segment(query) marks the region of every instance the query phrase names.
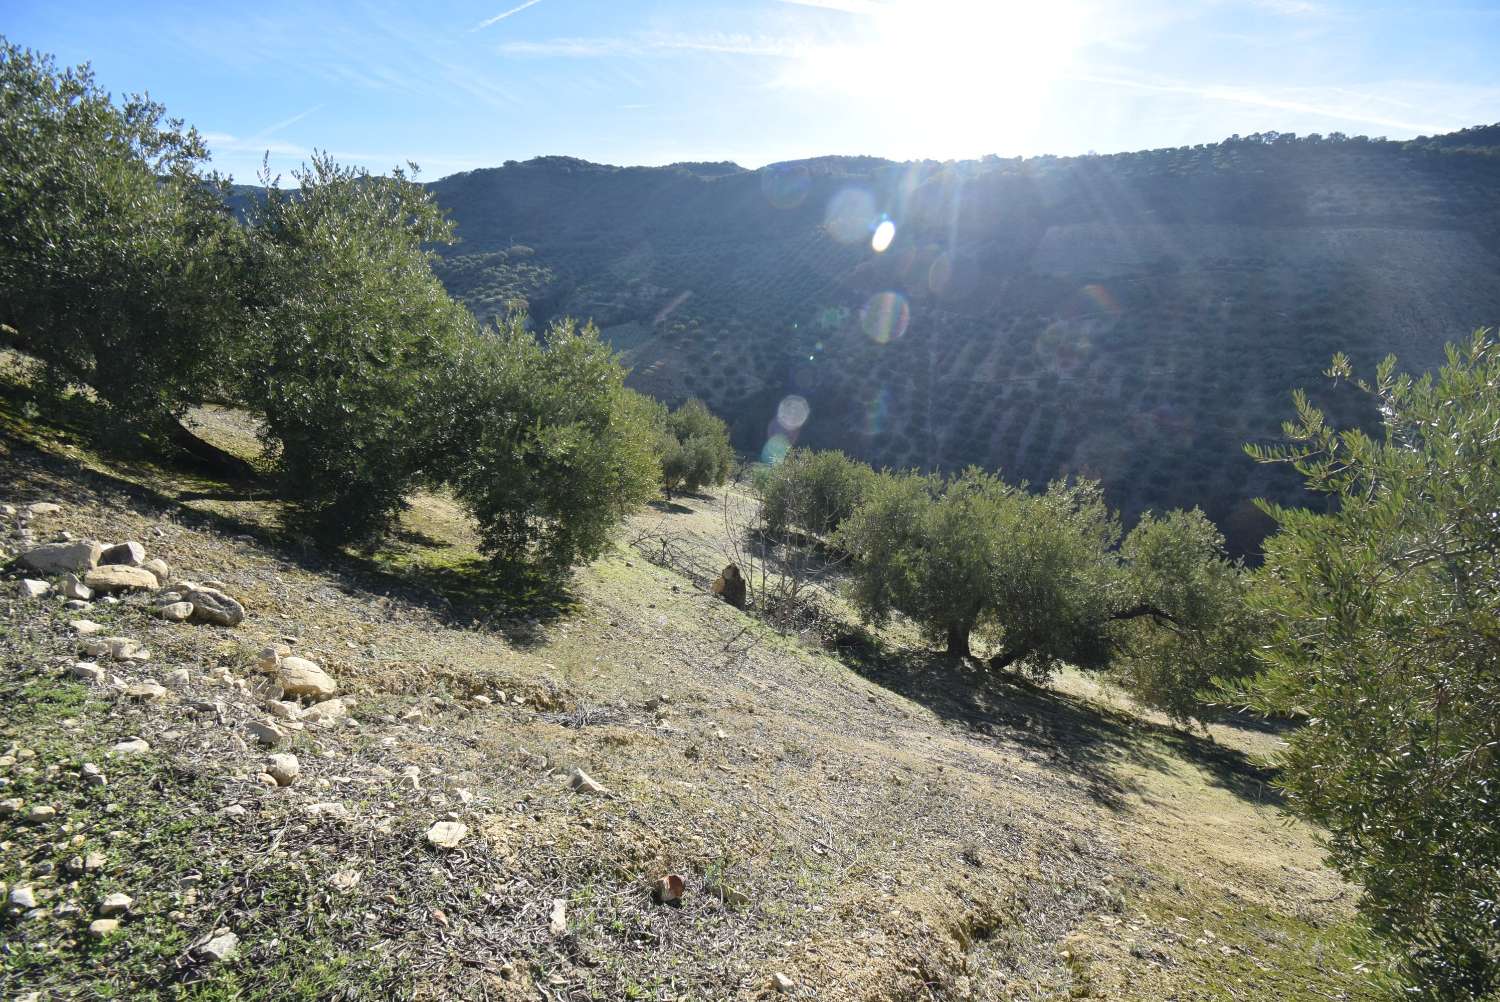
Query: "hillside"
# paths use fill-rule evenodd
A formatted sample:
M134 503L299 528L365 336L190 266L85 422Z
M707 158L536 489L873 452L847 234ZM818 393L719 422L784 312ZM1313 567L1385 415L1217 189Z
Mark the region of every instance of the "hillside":
M261 489L93 451L86 443L92 405L82 394L41 405L15 380L11 357L0 381L0 546L5 558L52 539L142 540L147 555L243 601L247 617L234 628L158 618L148 592L66 606L58 594L24 598L16 567L0 583L0 800L0 881L10 904L1 916L0 997L646 999L1377 999L1353 924L1354 891L1320 866L1315 831L1280 816L1262 759L1279 745L1274 732L1230 718L1190 735L1141 714L1090 678L1069 671L1052 688L994 679L913 651L898 631L839 658L811 636L778 635L705 591L752 502L738 491L649 508L562 596L509 595L474 551L474 530L443 497L417 497L393 543L376 553L318 557L282 527L282 505ZM257 652L276 643L323 666L338 684L340 707L270 706L272 676ZM145 659L103 662L100 682L78 677L82 619L149 648ZM193 415L200 434L254 459L254 426L237 413L209 407ZM301 772L283 787L263 775L270 753L297 755ZM686 878L680 906L653 903L651 885L672 871ZM427 834L442 820L466 827L455 849L434 847ZM577 768L609 789L595 798L568 787ZM275 723L284 733L266 748L254 723Z
M1252 550L1264 529L1251 497L1300 498L1297 479L1255 466L1239 452L1243 442L1276 437L1293 387L1305 386L1343 422L1371 420L1358 398L1324 388L1320 372L1338 349L1366 368L1391 351L1415 369L1434 364L1444 343L1500 319L1500 167L1491 126L1405 143L1342 137L1251 136L1204 146L1105 156L896 164L872 158L829 157L746 171L724 163L624 169L555 156L447 177L430 188L456 221L461 243L445 250L438 272L481 318L523 301L539 322L564 313L593 319L634 368L633 385L671 402L699 395L731 422L740 449L769 455L791 443L846 451L879 465L952 469L975 463L1037 482L1072 473L1101 477L1128 519L1145 508L1202 505L1241 550ZM877 254L871 236L883 219L895 224L888 248Z

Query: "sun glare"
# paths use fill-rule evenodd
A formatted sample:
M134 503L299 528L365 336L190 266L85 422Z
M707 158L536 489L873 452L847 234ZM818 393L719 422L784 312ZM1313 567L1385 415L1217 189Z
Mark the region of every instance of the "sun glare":
M848 33L806 48L784 78L785 82L872 103L891 117L892 127L903 130L903 145L945 151L945 155L971 155L1017 145L1036 119L1046 90L1065 71L1080 43L1081 11L1066 0L1050 3L960 0L897 0L873 6L868 16L851 18Z

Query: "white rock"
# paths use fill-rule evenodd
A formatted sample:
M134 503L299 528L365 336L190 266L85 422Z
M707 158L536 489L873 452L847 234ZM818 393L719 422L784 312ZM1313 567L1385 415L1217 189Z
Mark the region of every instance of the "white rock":
M85 586L76 574L70 574L65 577L60 589L64 597L70 600L89 601L93 596L92 590Z
M245 609L240 602L218 589L203 586L184 592L184 599L194 606L193 616L196 621L208 622L227 627L238 626L245 619Z
M181 601L166 604L156 608L155 612L158 617L171 622L184 622L192 618L196 608L191 602Z
M552 936L561 937L567 933L566 906L566 899L557 898L553 900L549 918L549 930Z
M98 913L102 916L110 916L123 914L129 911L133 904L133 898L126 894L117 892L105 897L99 906Z
M117 565L101 565L87 572L82 583L97 592L108 594L113 592L137 590L146 591L156 591L160 586L154 574L140 566Z
M49 543L29 550L19 557L19 563L26 568L48 576L70 573L86 573L97 565L102 549L98 542L91 540Z
M57 811L55 807L48 805L34 805L28 811L26 815L26 820L32 823L39 823L49 821L53 819L57 816Z
M290 656L291 652L290 647L284 644L272 644L263 648L257 655L257 667L263 671L269 673L276 671L281 659Z
M170 569L166 562L160 558L151 558L143 562L142 566L153 573L157 577L159 582L166 582L170 575Z
M211 963L221 962L232 958L236 953L239 943L239 938L234 933L226 931L214 937L195 949L194 953L200 960Z
M150 745L138 736L115 744L111 750L111 755L126 756L146 753L150 751Z
M9 817L19 812L24 805L24 801L20 798L8 798L4 800L0 800L0 817Z
M337 694L337 686L333 679L312 661L298 657L283 657L277 669L277 680L287 695L311 697L316 700L325 700Z
M71 673L75 678L81 679L93 684L102 684L105 679L105 670L97 664L92 662L79 662L72 666Z
M120 925L120 920L111 918L102 918L92 921L88 927L88 932L91 937L101 939L117 931Z
M268 746L274 746L283 742L287 739L287 732L274 724L267 721L257 721L253 720L246 723L247 733L258 743Z
M59 513L62 509L60 505L52 502L36 502L26 506L25 511L32 516L39 516Z
M321 701L308 708L303 714L303 719L316 722L337 720L347 714L348 709L344 700L336 698Z
M93 763L84 763L80 771L80 775L87 784L100 786L107 785L107 778L102 771L100 767Z
M165 698L169 692L166 688L155 681L148 680L129 685L124 693L127 698L144 701L156 701Z
M78 620L71 620L68 625L80 636L89 636L94 635L103 631L106 628L100 624L84 619Z
M460 822L450 821L441 821L432 825L426 834L428 841L436 847L444 849L454 849L467 837L468 827Z
M103 565L123 565L135 567L139 567L144 563L146 551L141 543L133 541L127 541L107 547L100 554L98 562Z
M339 820L347 820L351 819L351 813L344 804L337 802L317 802L304 805L303 812L310 817L329 817Z
M165 682L168 688L179 690L187 689L191 684L191 673L189 669L183 668L170 672L167 676Z
M28 598L39 598L44 596L52 590L52 586L46 581L34 579L24 579L20 582L19 591L22 596Z
M272 755L267 759L266 773L272 777L278 786L287 786L292 784L300 773L300 763L296 755L288 753Z
M570 776L569 785L574 792L585 795L606 795L608 790L585 773L580 768L575 768Z
M300 718L303 712L300 704L294 702L279 700L267 700L265 704L266 709L274 716L283 720L294 721Z
M776 972L772 977L772 986L778 993L790 993L794 991L796 987L796 982L782 972Z
M34 891L29 885L21 885L12 889L9 894L8 901L11 906L18 909L30 909L38 906Z

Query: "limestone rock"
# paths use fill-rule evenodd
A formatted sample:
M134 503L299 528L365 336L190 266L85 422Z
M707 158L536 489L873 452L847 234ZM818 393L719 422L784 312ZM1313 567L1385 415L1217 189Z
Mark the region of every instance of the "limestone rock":
M312 661L298 657L285 657L280 660L277 679L287 696L306 696L321 701L336 695L337 687L333 679Z
M139 590L144 591L156 591L160 586L154 574L141 567L117 564L101 565L87 572L82 583L92 590L106 594L121 591Z
M32 517L59 513L62 509L60 505L52 502L36 502L26 506L24 510Z
M227 627L238 626L245 619L245 609L240 602L220 590L204 586L201 586L184 592L184 600L193 604L193 618L197 621L207 622Z
M81 778L89 785L95 785L100 786L107 785L107 778L100 768L100 767L93 763L84 763L80 771Z
M344 717L348 711L345 701L338 698L332 698L315 703L302 714L303 719L314 722L331 721Z
M291 648L285 644L279 643L266 646L257 654L257 667L268 673L276 671L282 658L291 656Z
M71 620L68 625L80 636L89 636L94 635L103 631L106 628L100 624L87 620L82 619L78 620Z
M105 917L127 913L133 905L133 898L126 894L117 892L107 895L100 904L98 910L99 914Z
M226 930L219 933L195 949L194 954L199 960L209 963L217 963L231 959L237 951L239 940L238 936Z
M165 683L168 688L176 690L182 690L189 687L191 683L191 673L189 669L183 668L172 671L168 675Z
M0 817L9 817L19 812L24 805L24 801L20 798L8 798L4 800L0 800Z
M146 551L141 543L133 541L128 541L106 547L99 556L98 563L104 565L124 565L139 567L144 563Z
M299 719L303 713L301 705L295 702L279 700L267 700L265 704L266 710L279 719L293 721Z
M796 982L782 972L776 972L772 977L771 985L778 993L792 993L796 988Z
M29 809L26 815L26 821L33 823L40 823L53 820L57 815L57 811L55 807L48 805L35 805Z
M93 598L93 591L84 584L76 574L68 573L65 578L61 587L61 593L69 600L87 601Z
M74 677L92 684L102 684L105 679L105 670L97 664L92 662L79 662L72 666L71 673Z
M85 573L95 568L100 558L102 547L98 542L91 540L48 543L31 549L20 555L19 562L24 568L49 576L70 573Z
M549 920L549 932L554 937L563 937L567 932L566 909L566 900L561 898L553 899Z
M98 939L104 938L118 930L120 926L120 920L111 918L103 918L92 921L88 927L88 932L91 937Z
M125 691L125 696L130 699L145 701L157 701L166 697L168 691L165 687L154 681L149 680L129 685Z
M270 755L267 762L266 773L272 777L278 786L287 786L292 784L300 773L300 763L296 755L288 753Z
M18 909L29 909L37 907L37 903L34 891L30 886L23 885L12 888L8 896L8 902L11 907Z
M457 847L468 834L468 827L460 822L448 821L441 821L432 825L426 834L428 841L434 846L441 849L452 849Z
M575 793L598 796L607 795L608 790L580 769L575 767L570 777L569 786Z
M40 598L52 591L52 586L46 581L35 579L25 579L20 582L19 589L21 595L26 598Z
M247 733L260 744L268 746L275 746L287 740L287 733L279 727L269 722L251 720L246 725Z
M82 652L89 657L106 657L112 660L149 660L150 654L136 640L126 637L115 636L89 640L82 645Z
M170 622L185 622L194 616L196 606L186 601L178 601L163 605L154 610L157 616Z
M159 582L166 582L170 575L170 569L168 564L160 558L152 558L144 561L142 565L144 568L150 571L157 577Z
M150 745L138 736L115 744L111 750L111 754L118 756L126 756L146 753L150 751Z

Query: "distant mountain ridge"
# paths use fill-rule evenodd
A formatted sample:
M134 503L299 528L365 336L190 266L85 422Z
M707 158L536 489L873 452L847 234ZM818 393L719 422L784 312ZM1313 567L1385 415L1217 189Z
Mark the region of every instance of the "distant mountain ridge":
M829 156L748 170L729 163L618 167L552 156L444 177L429 187L454 220L462 243L440 250L442 279L482 318L524 303L539 323L564 313L596 321L633 367L632 384L670 402L699 395L731 422L740 448L769 455L790 444L840 448L880 465L951 469L974 463L1038 482L1075 473L1099 476L1129 518L1145 508L1200 504L1247 550L1259 532L1252 496L1299 499L1296 479L1250 463L1238 446L1277 435L1293 386L1306 386L1341 421L1373 421L1352 393L1326 391L1320 372L1334 351L1345 350L1366 368L1391 350L1416 369L1438 362L1443 344L1500 318L1500 124L1406 142L1269 133L1198 146L1101 156L896 163L872 157Z

